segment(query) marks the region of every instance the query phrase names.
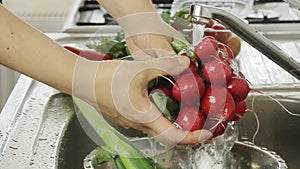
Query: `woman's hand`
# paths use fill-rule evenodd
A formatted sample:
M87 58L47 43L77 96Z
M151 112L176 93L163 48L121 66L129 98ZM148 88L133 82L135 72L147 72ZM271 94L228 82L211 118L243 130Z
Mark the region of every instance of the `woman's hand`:
M145 61L131 61L117 60L98 62L94 62L83 59L79 59L76 65L73 84L73 95L80 97L98 108L100 112L104 113L116 122L126 127L129 127L144 131L162 141L172 145L179 144L194 144L205 141L211 137L211 132L205 130L193 131L195 132L184 131L176 128L175 125L162 116L161 112L157 108L150 100L148 94L148 82L153 79L161 75L177 75L186 69L189 65L189 61L186 57L176 56L167 56Z
M177 129L173 124L162 116L162 112L150 101L148 94L148 82L163 75L168 75L175 76L185 71L189 64L189 60L187 57L179 56L165 56L163 57L140 61L113 60L103 61L93 61L82 58L77 58L73 74L72 91L72 95L76 96L84 100L98 109L99 113L104 113L116 122L126 127L129 127L144 131L162 141L172 145L181 144L195 144L206 141L211 136L211 132L205 130L190 132Z

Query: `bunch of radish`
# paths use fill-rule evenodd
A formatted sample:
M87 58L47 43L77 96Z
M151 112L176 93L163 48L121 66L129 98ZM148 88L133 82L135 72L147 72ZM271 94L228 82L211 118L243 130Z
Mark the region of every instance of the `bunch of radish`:
M190 64L188 69L176 77L163 77L156 79L149 83L149 92L151 97L166 118L175 123L184 130L188 130L192 131L200 129L207 129L212 131L215 137L223 133L229 121L235 121L242 117L246 109L246 104L245 100L250 90L248 83L241 72L234 67L236 53L233 52L232 47L228 41L230 39L231 33L222 25L212 20L206 26L205 37L192 49L188 48L184 43L176 39L172 43L173 49L180 55L190 57ZM105 51L101 51L81 49L69 46L63 46L68 50L82 57L92 60L110 60L115 58L113 52L109 53L105 53ZM122 49L126 47L126 44Z
M169 98L176 101L179 105L178 112L171 112L171 116L175 116L173 122L182 129L192 131L202 129L207 129L212 131L214 136L217 136L223 133L229 121L236 121L245 114L246 104L245 100L250 90L248 82L243 75L235 66L235 55L230 47L218 40L219 39L225 40L229 36L229 32L223 31L225 32L217 33L211 32L204 37L202 39L193 49L188 49L188 47L180 41L176 40L172 42L173 47L178 54L184 56L188 56L190 59L190 64L188 69L176 77L163 77L172 84L167 86L165 82L157 82L151 89L151 93L159 92L164 94ZM212 24L212 29L226 29L218 25Z

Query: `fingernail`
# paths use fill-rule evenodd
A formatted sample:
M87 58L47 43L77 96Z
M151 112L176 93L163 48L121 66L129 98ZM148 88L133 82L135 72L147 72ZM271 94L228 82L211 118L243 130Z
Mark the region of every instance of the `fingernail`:
M212 132L211 132L207 130L202 130L200 133L199 138L199 142L201 142L201 143L206 141L212 137L213 136Z

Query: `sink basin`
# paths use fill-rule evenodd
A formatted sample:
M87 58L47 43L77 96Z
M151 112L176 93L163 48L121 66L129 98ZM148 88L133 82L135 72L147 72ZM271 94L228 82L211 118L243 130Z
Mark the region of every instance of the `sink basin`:
M256 145L262 146L272 150L276 152L284 159L285 159L289 168L294 169L298 168L300 165L299 157L300 153L300 132L299 134L300 117L293 116L289 114L276 102L274 100L262 95L251 95L248 99L248 107L251 108L251 101L254 96L254 110L257 114L259 118L260 124L260 128L258 133L254 140ZM295 88L293 89L278 89L264 90L269 94L275 98L291 112L300 114L300 97L299 88ZM248 113L238 121L239 128L240 134L240 140L251 140L256 130L256 121L252 113Z
M248 108L251 108L252 97L255 97L253 110L257 113L260 121L260 129L255 139L255 145L266 148L251 147L251 145L238 142L233 150L236 154L248 157L252 160L263 161L267 163L267 156L264 150L269 149L269 155L276 154L282 157L286 162L289 168L296 169L300 164L299 157L300 143L299 125L300 127L300 117L295 117L288 114L278 103L266 96L254 94L251 94L248 98ZM91 144L91 140L86 136L75 117L68 128L67 133L62 140L62 145L59 158L64 160L59 161L58 168L63 169L69 168L76 169L82 168L82 160L96 145ZM267 87L263 90L279 101L288 109L293 112L297 113L297 110L300 110L300 90L294 89L293 90L284 88L278 89L268 89ZM256 130L256 121L254 117L251 113L248 113L238 122L240 134L240 141L251 141L252 137ZM131 130L123 132L129 135L133 135L137 133ZM263 168L277 168L275 167L266 166ZM249 165L249 162L244 164L244 166Z
M229 168L255 169L259 168L270 169L286 169L287 166L284 160L274 152L269 150L265 148L259 147L255 145L250 142L243 142L237 141L234 145L230 155L230 160L227 161L227 167L232 166ZM194 167L192 167L190 152L183 146L179 146L166 151L159 154L155 156L155 160L166 169L180 169L185 168L189 169ZM86 156L84 160L84 169L117 169L114 164L113 159L107 162L100 165L93 165L92 162L95 157L96 150L94 150ZM141 150L147 154L153 152L153 143L150 143L147 138L142 138L133 140L141 149ZM202 157L207 155L209 151L203 149L196 152L198 153L197 157ZM208 169L207 163L197 167L201 168ZM158 143L155 147L158 151L163 146ZM204 160L203 158L201 162L212 160L213 159L207 158ZM195 150L190 149L191 152ZM219 167L214 166L218 169ZM198 160L199 165L201 165ZM161 149L164 150L164 148Z
M0 119L0 169L21 168L26 168L36 169L40 168L59 169L83 169L83 159L97 146L86 134L82 128L75 114L72 98L68 95L59 92L50 87L26 77L21 77L13 93L11 98L1 114ZM278 103L266 96L254 94L248 96L248 108L251 108L251 101L255 96L254 109L260 120L260 129L255 140L255 145L261 147L265 147L269 150L273 151L285 160L289 168L293 169L297 169L300 164L299 157L300 143L300 118L289 115ZM269 88L265 86L262 90L278 100L289 110L296 113L300 108L300 87L294 86L294 89L284 87L275 89L273 85ZM256 122L254 116L250 113L248 113L238 122L240 134L240 142L251 141L256 128ZM234 150L240 154L251 157L251 161L256 159L260 160L268 156L259 151L265 148L255 149L254 147L237 144ZM130 129L123 129L122 132L131 136L142 136L142 134ZM271 151L269 155L274 155Z

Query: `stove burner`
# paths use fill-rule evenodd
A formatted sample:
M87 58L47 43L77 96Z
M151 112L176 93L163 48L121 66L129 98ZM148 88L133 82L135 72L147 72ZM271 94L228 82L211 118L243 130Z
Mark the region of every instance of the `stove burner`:
M252 19L265 20L278 19L280 17L280 13L273 10L263 9L257 9L259 10L255 10L247 15L247 19Z
M82 4L78 9L79 15L76 25L80 26L95 25L117 25L117 23L105 10L97 1L98 0L84 0ZM170 10L173 0L152 0L154 5L158 10L158 11L165 10Z

